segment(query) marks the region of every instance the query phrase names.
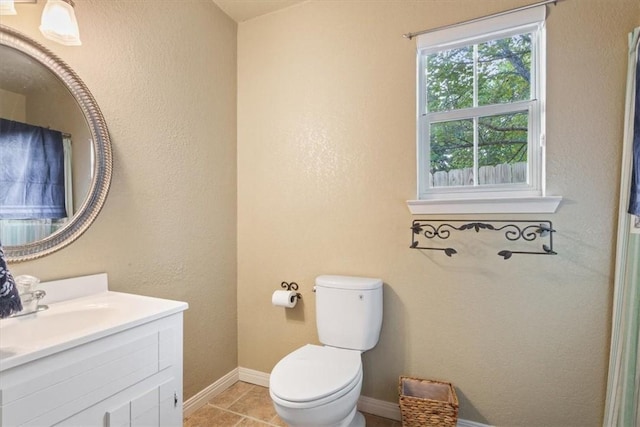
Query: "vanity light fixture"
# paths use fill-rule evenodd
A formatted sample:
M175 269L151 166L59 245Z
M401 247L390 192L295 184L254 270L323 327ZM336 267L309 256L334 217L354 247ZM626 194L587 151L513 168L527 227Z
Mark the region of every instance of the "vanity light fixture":
M74 11L74 4L72 0L48 0L42 13L40 30L44 37L64 45L71 46L77 46L81 45L78 26Z
M41 16L41 24L39 28L44 37L64 45L73 46L77 46L81 45L77 20L74 11L74 4L73 0L47 0ZM15 6L16 3L30 3L35 4L38 0L0 0L0 15L16 15L17 13Z
M30 3L34 4L37 3L37 0L0 0L0 15L17 15L17 12L15 8L15 3Z
M14 3L14 0L0 0L0 15L15 15L17 14Z

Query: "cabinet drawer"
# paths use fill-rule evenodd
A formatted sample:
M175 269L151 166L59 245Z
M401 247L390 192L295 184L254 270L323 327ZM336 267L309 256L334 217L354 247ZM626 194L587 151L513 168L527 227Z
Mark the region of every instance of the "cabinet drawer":
M72 364L52 369L24 382L3 387L0 400L2 418L0 424L8 426L21 425L29 425L40 426L53 424L77 412L77 408L88 407L158 372L159 368L158 354L159 342L158 332L124 343L115 340L110 341L111 349L99 354L77 360Z

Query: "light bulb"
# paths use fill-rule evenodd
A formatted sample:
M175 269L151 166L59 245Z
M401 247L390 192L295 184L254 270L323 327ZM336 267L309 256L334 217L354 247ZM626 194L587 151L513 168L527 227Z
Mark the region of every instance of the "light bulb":
M42 15L40 29L41 33L48 39L55 41L64 45L75 46L81 45L78 26L74 11L72 0L48 0L44 8Z
M17 14L13 0L0 0L0 15L15 15Z

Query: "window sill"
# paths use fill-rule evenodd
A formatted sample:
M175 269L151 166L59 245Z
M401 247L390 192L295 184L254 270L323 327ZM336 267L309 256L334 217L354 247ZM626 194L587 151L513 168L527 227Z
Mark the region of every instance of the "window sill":
M489 213L493 214L510 213L555 213L559 205L562 200L561 196L539 196L535 197L484 198L480 199L450 199L428 200L409 200L407 203L409 209L413 215L426 214L482 214Z

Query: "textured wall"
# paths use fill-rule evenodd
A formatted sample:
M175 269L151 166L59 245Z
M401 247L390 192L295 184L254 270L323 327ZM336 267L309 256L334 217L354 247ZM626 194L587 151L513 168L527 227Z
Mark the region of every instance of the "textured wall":
M10 266L15 274L33 274L47 280L107 271L113 290L188 301L190 308L185 314L185 399L201 390L237 366L236 280L236 25L209 0L190 0L175 2L145 0L76 0L76 10L83 43L82 47L65 47L43 39L38 30L40 12L45 3L18 5L18 16L1 16L0 22L15 28L46 45L72 66L91 90L103 112L113 141L114 173L111 190L103 210L91 228L70 246L46 258Z
M614 247L627 56L627 33L640 22L640 4L636 0L566 1L548 9L548 194L565 196L558 213L539 216L554 221L557 256L515 256L507 262L495 255L505 241L486 242L472 233L451 243L461 251L455 258L409 249L411 219L404 200L415 198L415 44L400 37L403 33L439 26L530 3L524 0L434 0L426 1L312 1L239 24L238 37L238 301L240 366L268 372L283 355L306 342L315 342L313 279L320 274L349 274L382 277L386 283L383 332L378 346L364 355L365 375L363 395L395 402L398 374L450 380L458 387L462 418L498 425L543 426L601 426L608 359ZM270 307L270 294L284 280L301 284L302 304L290 311ZM535 215L507 216L516 219L531 219Z
M17 121L26 121L26 96L6 90L0 89L0 117Z

